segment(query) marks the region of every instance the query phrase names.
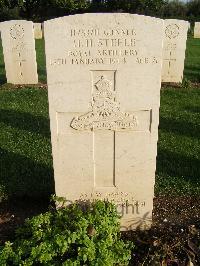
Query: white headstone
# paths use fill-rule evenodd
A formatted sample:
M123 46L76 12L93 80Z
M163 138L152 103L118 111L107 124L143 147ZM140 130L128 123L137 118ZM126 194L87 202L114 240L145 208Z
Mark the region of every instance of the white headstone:
M166 19L165 22L164 40L163 55L162 79L162 82L173 83L181 83L183 78L185 55L187 37L187 33L189 28L189 23L186 21L179 20L173 19Z
M80 200L107 199L116 203L123 215L122 222L123 229L133 229L139 226L148 228L151 222L154 192L158 132L162 53L163 29L163 20L138 15L124 14L84 14L65 17L47 21L44 26L45 38L49 103L56 195L65 197L69 200Z
M42 23L34 23L34 35L35 39L42 39L43 35L42 27Z
M194 38L200 38L200 22L195 22L194 31Z
M37 84L38 82L37 68L36 57L34 36L33 27L33 23L29 21L19 20L14 20L1 23L1 34L3 50L6 72L7 82L14 84Z

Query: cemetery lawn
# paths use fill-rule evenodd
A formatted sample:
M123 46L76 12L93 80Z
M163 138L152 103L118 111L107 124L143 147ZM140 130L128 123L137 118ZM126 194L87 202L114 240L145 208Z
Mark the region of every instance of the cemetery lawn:
M187 44L186 55L185 64L184 77L186 81L188 81L196 83L200 83L200 39L195 39L190 37L189 39L188 37Z
M163 90L161 94L160 122L159 129L159 138L158 147L157 166L156 191L156 195L200 195L200 88L196 89L177 89L169 88Z

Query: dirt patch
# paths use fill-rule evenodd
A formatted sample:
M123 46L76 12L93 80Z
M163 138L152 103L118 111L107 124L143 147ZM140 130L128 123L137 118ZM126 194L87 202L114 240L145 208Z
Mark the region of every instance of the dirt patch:
M132 255L131 265L137 266L140 265L150 265L154 266L158 265L167 266L200 266L200 198L194 197L158 197L154 199L153 224L151 230L142 232L140 231L124 233L123 238L128 239L134 242L137 247Z
M200 224L200 197L187 197L181 196L183 197L158 197L154 199L154 203L153 220L154 226L160 226L169 224L172 225L187 226L191 224Z
M49 201L48 199L34 199L24 198L22 199L16 199L9 202L0 203L0 245L7 240L10 240L14 238L14 233L17 227L23 224L25 219L27 218L34 217L32 216L48 211Z
M133 241L135 243L136 247L132 255L131 265L137 266L142 265L150 265L154 266L159 265L170 266L193 265L188 263L192 262L194 266L200 266L200 260L200 198L192 197L158 197L154 199L153 225L151 230L145 231L123 232L123 238ZM48 199L39 199L35 200L26 198L19 200L13 200L12 202L0 203L0 245L4 243L5 241L14 239L14 232L16 228L22 224L26 218L48 211L49 203Z

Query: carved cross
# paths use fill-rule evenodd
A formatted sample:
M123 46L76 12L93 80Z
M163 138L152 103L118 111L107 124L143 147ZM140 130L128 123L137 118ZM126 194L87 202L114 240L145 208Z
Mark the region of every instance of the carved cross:
M138 118L134 112L124 112L121 110L120 103L116 100L115 83L115 71L93 71L93 89L91 103L91 110L72 119L70 126L75 130L90 130L93 134L94 174L95 179L94 184L95 187L107 187L111 188L116 186L115 173L115 150L116 132L119 131L125 132L138 130L139 126ZM149 109L144 111L138 111L138 113L145 112L145 115L150 115ZM145 130L142 127L141 130ZM147 129L150 130L148 127L147 125Z
M174 62L177 60L174 58L172 58L172 51L170 51L170 54L169 59L165 59L163 60L168 61L168 74L170 74L171 62L175 61Z
M18 58L20 58L15 61L18 62L19 62L20 70L20 76L23 76L23 73L21 69L22 68L22 64L27 61L24 59L23 60L20 52L18 54Z

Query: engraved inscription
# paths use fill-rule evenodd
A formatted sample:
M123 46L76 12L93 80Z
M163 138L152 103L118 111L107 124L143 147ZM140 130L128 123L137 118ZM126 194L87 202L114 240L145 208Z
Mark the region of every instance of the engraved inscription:
M132 47L136 46L136 40L131 38L132 39L117 39L101 38L96 41L92 39L79 40L75 40L73 41L74 45L74 48L79 48L88 47L86 48L97 47Z
M113 29L109 29L89 28L83 29L80 28L76 29L71 29L67 30L66 35L68 39L70 39L72 45L69 50L67 49L64 58L52 58L49 63L53 67L61 66L69 64L72 65L107 65L122 64L126 64L131 61L137 64L153 65L158 64L159 59L154 56L149 57L140 53L139 40L134 28L126 29L121 28Z
M115 29L103 29L95 28L92 28L88 29L71 29L70 31L70 35L73 36L86 37L90 37L102 35L107 36L135 36L136 34L136 33L135 29L131 28L132 29L125 29L121 28Z
M171 50L176 50L177 46L177 44L175 43L168 42L166 45L165 49L166 51Z
M179 26L175 24L171 24L167 26L165 30L165 33L166 37L170 38L168 39L173 39L177 37L179 34Z
M20 24L17 24L13 25L10 29L10 34L11 38L16 39L20 39L24 37L24 29Z
M114 64L118 63L118 64L122 63L126 63L126 58L87 58L73 59L72 57L71 63L72 65L77 64L84 65L107 64Z
M73 119L71 123L71 127L77 130L101 130L103 129L116 131L118 130L129 129L129 130L133 129L138 125L138 121L136 116L127 112L122 112L120 109L120 104L116 101L116 97L115 93L111 88L113 83L104 76L101 76L100 80L94 84L95 88L94 92L92 96L92 101L91 105L92 107L92 111L82 115Z
M22 42L17 43L12 49L12 52L20 52L26 50L26 43Z
M82 201L91 201L101 199L111 201L113 201L118 204L119 203L124 204L128 203L132 203L140 205L140 207L145 207L145 201L140 201L142 202L137 201L134 194L133 193L116 190L112 192L105 192L101 191L101 192L97 190L98 191L93 192L89 194L83 193L81 194L77 201L81 200Z

